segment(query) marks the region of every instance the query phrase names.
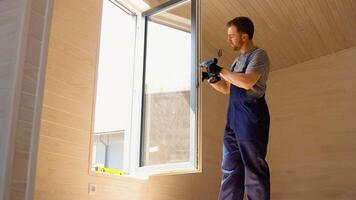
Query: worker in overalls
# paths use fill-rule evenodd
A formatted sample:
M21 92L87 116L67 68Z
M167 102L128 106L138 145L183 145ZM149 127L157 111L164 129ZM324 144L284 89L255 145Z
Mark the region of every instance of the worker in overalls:
M254 30L254 26L251 20L246 17L237 17L227 23L228 31L228 41L232 48L240 53L233 63L230 70L224 69L217 65L210 65L207 70L211 73L218 74L220 78L209 81L213 88L223 93L230 95L227 116L227 120L224 135L222 170L223 174L219 196L219 200L243 200L244 194L246 194L248 200L270 200L270 176L268 164L265 159L267 151L267 146L269 134L269 126L270 120L268 108L264 97L266 89L266 83L269 71L269 60L266 52L262 49L255 46L252 41Z

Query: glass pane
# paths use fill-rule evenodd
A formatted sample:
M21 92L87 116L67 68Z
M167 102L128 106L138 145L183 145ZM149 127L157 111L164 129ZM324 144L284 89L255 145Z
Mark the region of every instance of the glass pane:
M134 54L135 26L135 18L122 10L116 5L107 0L103 0L103 11L100 43L99 64L97 74L96 99L94 121L92 157L92 170L101 171L106 171L109 173L113 173L124 169L124 141L128 133L130 125L132 97L133 64Z
M192 112L190 99L191 83L191 36L190 29L191 25L190 14L190 1L189 1L149 17L147 28L147 43L146 58L145 81L144 108L144 121L143 149L141 161L141 165L145 166L152 165L183 162L188 162L190 158L190 145L191 127L195 125L191 121Z

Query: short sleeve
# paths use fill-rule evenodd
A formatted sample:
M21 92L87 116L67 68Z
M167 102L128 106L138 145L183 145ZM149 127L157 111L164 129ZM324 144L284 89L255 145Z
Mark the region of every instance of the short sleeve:
M257 51L252 54L248 65L246 69L246 72L253 71L258 73L262 75L263 74L267 71L269 70L269 59L267 53L262 49L258 49Z

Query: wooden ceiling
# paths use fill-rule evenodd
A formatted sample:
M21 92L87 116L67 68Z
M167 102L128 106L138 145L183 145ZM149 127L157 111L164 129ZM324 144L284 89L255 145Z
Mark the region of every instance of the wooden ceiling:
M237 16L246 16L252 19L255 25L255 32L254 41L256 45L266 49L271 60L271 70L283 68L299 63L303 62L344 49L356 46L356 0L258 0L201 0L201 10L202 30L203 40L208 43L214 48L223 50L223 59L233 60L238 54L232 50L226 41L227 30L226 27L226 22ZM151 7L156 6L168 0L145 0Z
M255 27L255 32L254 41L256 45L266 49L271 59L271 69L274 70L286 67L351 47L356 45L356 0L292 0L288 1L280 0L221 0L217 1L213 0L202 0L202 26L204 39L210 42L213 47L223 49L227 57L237 56L226 43L226 22L237 16L245 16L249 17L254 21Z

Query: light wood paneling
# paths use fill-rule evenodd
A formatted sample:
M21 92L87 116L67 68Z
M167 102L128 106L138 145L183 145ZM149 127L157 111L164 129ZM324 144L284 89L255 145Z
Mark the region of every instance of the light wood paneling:
M43 16L46 15L47 8L48 2L48 0L32 0L32 8L33 12L40 14Z
M16 45L0 45L6 47L5 49L10 55L20 45L23 49L23 58L19 56L19 65L23 65L18 70L3 71L9 73L7 77L11 77L9 72L18 74L14 77L18 78L19 90L15 91L19 98L18 109L14 115L17 116L12 124L15 124L13 132L14 133L14 150L10 156L12 161L11 166L11 170L9 174L6 174L11 182L9 192L9 199L14 200L21 199L25 199L26 192L26 188L28 185L28 174L30 167L30 160L31 140L34 134L34 119L36 99L41 98L37 96L39 87L38 88L39 69L41 62L41 53L43 57L43 45L45 22L44 17L47 0L37 0L28 2L12 1L12 4L8 4L9 9L16 4L18 6L18 10L22 9L21 13L24 13L25 23L19 18L23 15L18 15L16 21L13 25L18 25L23 32L18 34L21 36ZM13 9L11 14L1 12L1 16L4 13L6 18L0 18L10 21L10 17L17 14ZM16 38L17 32L11 33L9 31L10 37ZM27 7L23 5L32 4ZM11 58L16 58L16 55ZM1 38L6 39L6 37L2 37ZM12 63L14 66L15 62Z
M19 1L1 1L0 4L0 134L0 199L8 198L13 193L12 190L16 189L23 192L23 184L18 184L14 185L13 180L11 176L12 170L19 172L19 168L13 168L12 161L15 163L21 163L28 160L24 157L22 152L14 150L14 145L21 144L27 140L17 141L13 139L19 135L13 130L16 125L16 120L18 115L19 89L23 66L23 54L18 51L19 48L23 47L24 34L20 33L23 29L24 15L21 14L27 11L23 3ZM22 177L23 173L19 173L16 177L19 181L16 183L22 182ZM25 145L22 149L26 149Z
M94 93L94 78L98 45L100 0L88 0L84 6L80 0L71 0L55 1L49 53L41 131L37 170L35 200L84 200L89 199L122 200L151 200L216 200L219 187L221 151L227 98L203 84L203 172L199 174L172 175L152 177L148 180L140 180L124 177L116 177L96 176L88 174L90 127L90 118ZM355 95L354 89L349 87L355 83L351 66L354 62L355 49L351 49L283 70L277 70L271 73L268 97L271 109L272 123L268 158L270 162L272 175L272 191L273 199L308 199L313 200L324 199L349 199L353 197L355 177L351 174L355 166L351 156L356 152L353 146L355 127L352 126L352 114L355 110L349 108ZM263 3L259 1L236 5L241 1L203 1L203 12L212 16L203 18L203 58L214 57L218 48L225 48L224 57L218 61L224 66L228 66L236 54L230 50L225 41L226 21L236 15L243 14L252 14L256 19L257 27L264 27L266 31L256 33L256 42L267 49L273 61L278 60L274 66L285 66L322 55L332 48L319 51L323 46L321 39L314 39L315 34L321 34L314 27L311 20L310 30L302 20L298 27L309 29L299 34L315 33L311 38L306 39L305 44L316 40L317 46L306 50L298 41L301 36L295 33L287 35L286 30L298 29L291 22L295 18L287 14L297 7L301 13L307 1L287 3L280 1ZM97 184L97 192L94 196L88 194L88 183ZM283 40L277 42L276 35ZM354 33L347 28L347 34ZM216 35L219 39L210 39ZM279 31L272 34L271 30ZM344 7L335 2L338 7ZM293 44L295 49L289 49Z
M9 166L8 159L10 148L12 148L12 145L10 145L11 137L11 130L10 126L11 122L11 117L10 110L12 93L11 90L13 86L13 81L15 74L12 69L16 68L15 65L16 55L17 37L17 33L19 29L18 19L17 17L20 11L19 4L17 1L1 1L0 4L0 199L5 198L5 194L8 190L8 177L7 175Z
M254 40L256 44L266 49L272 61L271 70L274 70L286 67L345 49L356 45L356 0L334 0L322 1L314 0L284 1L280 0L274 1L252 0L254 1L232 0L224 0L220 1L206 0L202 2L202 26L204 35L207 41L213 43L215 48L224 50L224 59L234 59L234 53L227 44L226 39L226 22L237 16L246 16L251 18L255 24L255 33Z
M354 113L356 113L356 108L354 103L356 99L355 79L356 70L354 66L356 59L356 48L351 48L337 53L304 63L299 64L285 69L272 72L270 76L268 98L271 115L271 125L269 151L268 158L270 162L272 178L272 191L273 199L279 199L332 200L336 199L340 200L353 199L356 194L356 176L354 172L356 168L356 163L354 158L356 154L356 127Z

